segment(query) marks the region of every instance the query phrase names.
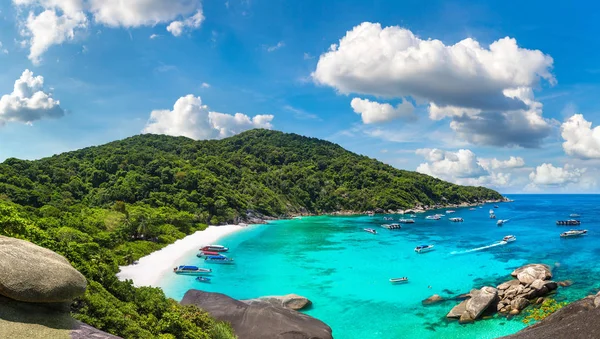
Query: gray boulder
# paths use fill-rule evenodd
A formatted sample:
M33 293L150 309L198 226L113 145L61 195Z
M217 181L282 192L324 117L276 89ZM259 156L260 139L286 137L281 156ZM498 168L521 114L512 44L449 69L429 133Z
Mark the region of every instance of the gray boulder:
M497 287L498 290L506 290L510 288L511 286L515 286L520 284L520 281L518 280L512 279L514 280L510 280L499 285Z
M299 312L264 302L247 304L219 293L213 293L196 290L188 290L181 301L181 305L194 305L208 312L217 320L230 322L238 338L249 339L277 338L286 339L333 339L331 328L319 320Z
M521 283L526 284L530 284L537 279L543 280L547 280L552 278L552 274L549 266L544 264L529 264L516 269L511 274L512 276L517 278Z
M524 298L518 297L511 301L510 306L511 304L511 310L515 310L515 309L520 311L522 310L529 305L529 301L528 300Z
M477 290L471 290L471 298L467 301L466 306L466 310L469 314L471 319L476 320L497 298L497 289L492 287L487 286Z
M444 298L437 294L435 294L430 297L426 299L422 300L422 304L425 305L429 305L441 302L445 300Z
M85 277L70 265L65 258L54 252L22 240L0 236L0 286L0 295L24 302L45 302L50 303L71 301L85 292L87 283Z
M312 304L310 300L304 297L294 294L290 294L282 296L270 296L262 297L257 299L241 300L247 304L260 303L269 303L273 305L290 309L295 310L300 310L306 308Z
M468 300L465 300L460 303L452 308L450 312L445 316L448 318L460 318L462 314L466 313L466 305Z

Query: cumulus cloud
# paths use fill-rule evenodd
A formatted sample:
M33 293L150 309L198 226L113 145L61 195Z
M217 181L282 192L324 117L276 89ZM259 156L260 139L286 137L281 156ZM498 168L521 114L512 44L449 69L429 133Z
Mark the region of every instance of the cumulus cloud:
M13 92L9 94L3 95L0 99L0 125L9 122L21 122L30 124L35 121L47 118L59 118L64 115L64 111L60 106L60 102L51 97L53 96L43 90L44 78L41 76L34 76L30 70L25 70L19 79L15 81Z
M579 169L567 164L563 167L555 167L551 164L547 163L543 163L530 173L529 176L531 183L535 185L548 186L563 186L570 183L578 183L586 169Z
M479 162L485 167L493 170L500 169L504 169L519 168L524 167L525 163L524 158L511 156L508 160L498 160L497 158L487 159L483 158L479 158Z
M366 124L377 123L389 121L401 118L412 120L416 119L416 115L414 115L414 107L409 101L404 101L395 107L387 103L380 103L366 99L354 98L351 102L351 106L356 114L360 114L363 122Z
M586 120L582 114L575 114L561 125L561 136L565 141L562 145L565 152L569 155L584 159L596 159L600 158L600 127L597 126L592 129L592 123Z
M215 112L209 110L208 106L203 105L200 97L196 97L190 94L177 100L172 110L155 110L151 112L150 117L142 133L164 134L176 136L184 136L198 140L203 139L217 139L231 136L253 128L261 128L272 129L272 123L273 115L257 115L252 118L242 113L237 113L233 115Z
M281 41L276 44L277 45L271 46L266 46L267 53L268 52L273 52L285 46L285 43Z
M418 102L430 103L430 117L434 119L451 118L455 122L451 127L464 137L475 143L498 145L516 145L533 148L551 131L548 122L541 117L541 104L534 101L531 89L543 80L553 84L557 81L551 72L553 59L540 51L521 48L514 39L508 37L497 40L487 47L481 46L476 40L469 38L452 45L446 45L441 41L433 39L423 40L416 36L409 30L396 26L382 28L380 24L365 22L355 27L320 57L312 78L317 84L331 86L342 94L359 93L388 98L399 98L412 97ZM515 141L503 135L517 136L524 132L528 132ZM491 124L499 124L493 129L486 128Z
M111 27L120 27L131 28L143 26L153 26L159 24L169 24L167 30L177 37L184 32L199 28L204 19L200 0L175 0L169 1L157 0L12 0L14 5L22 12L29 15L18 18L21 29L20 34L27 38L26 42L30 47L30 59L35 63L39 63L42 54L46 52L51 46L73 41L76 37L86 31L92 18L96 24Z

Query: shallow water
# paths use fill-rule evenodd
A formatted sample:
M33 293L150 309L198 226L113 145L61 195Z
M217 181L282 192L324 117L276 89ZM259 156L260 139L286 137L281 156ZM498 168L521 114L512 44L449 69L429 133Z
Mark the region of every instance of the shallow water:
M384 215L336 217L325 216L273 222L267 225L251 226L219 241L230 248L229 256L235 258L236 265L213 265L212 283L199 283L193 277L166 275L159 284L168 296L180 300L186 291L193 288L223 293L239 299L295 293L313 300L314 307L306 312L330 325L336 338L492 338L513 333L524 327L519 317L509 320L499 317L464 326L445 319L445 315L458 301L449 301L430 306L422 306L421 301L435 293L449 298L484 285L495 285L508 279L512 269L527 263L540 262L553 266L555 280L574 280L574 285L559 289L556 299L572 301L596 291L600 285L592 279L600 269L595 259L600 252L600 231L594 219L600 213L600 195L513 195L514 202L501 204L494 211L499 219L511 219L504 226L498 227L488 214L493 205L486 205L473 211L463 208L437 221L423 219L427 216L445 210L418 215L415 224L404 225L402 230L381 229ZM572 227L555 225L555 221L569 219L569 213L581 213L582 228L588 229L589 235L574 239L561 239L558 234ZM419 244L435 244L435 251L418 255L412 250ZM410 282L400 285L391 285L388 278L407 276ZM179 264L209 266L194 256ZM507 234L516 235L517 241L506 244L497 244ZM465 221L461 223L448 222L447 217L462 217ZM367 227L377 228L377 236L363 231Z

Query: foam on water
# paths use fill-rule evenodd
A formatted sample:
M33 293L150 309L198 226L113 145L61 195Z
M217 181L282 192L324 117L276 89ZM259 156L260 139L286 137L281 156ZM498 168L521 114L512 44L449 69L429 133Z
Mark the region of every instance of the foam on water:
M464 254L473 252L480 251L488 249L499 246L505 245L508 243L505 241L499 241L489 245L476 248L463 251L452 251L450 254L454 255L459 254Z

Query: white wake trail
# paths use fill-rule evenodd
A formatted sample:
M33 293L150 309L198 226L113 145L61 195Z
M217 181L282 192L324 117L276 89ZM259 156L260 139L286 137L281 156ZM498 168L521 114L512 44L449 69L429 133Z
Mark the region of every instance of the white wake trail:
M467 250L463 251L454 251L449 254L455 255L458 254L464 254L479 251L484 250L495 247L503 245L505 245L508 243L505 241L499 241L492 244L485 246Z

